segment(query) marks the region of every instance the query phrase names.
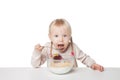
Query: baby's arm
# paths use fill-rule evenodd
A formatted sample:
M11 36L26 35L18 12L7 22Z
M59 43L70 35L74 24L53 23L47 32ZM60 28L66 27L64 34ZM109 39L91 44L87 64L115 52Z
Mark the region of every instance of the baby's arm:
M75 45L74 47L75 47L76 54L76 58L79 60L88 67L93 68L91 69L96 70L103 71L104 70L103 66L102 66L98 64L96 64L96 63L91 57L86 54Z
M81 51L80 55L81 53L81 57L78 58L79 60L81 58L81 62L89 67L94 70L98 70L102 72L103 70L104 72L104 67L98 64L89 56Z
M31 62L32 66L36 68L39 67L41 66L39 65L42 65L46 60L45 52L46 54L44 47L39 44L35 45L35 46L32 56ZM42 54L43 53L45 54Z
M76 54L76 58L79 60L88 67L91 67L93 65L91 64L96 64L96 62L88 55L83 52L84 51L78 50L80 51Z

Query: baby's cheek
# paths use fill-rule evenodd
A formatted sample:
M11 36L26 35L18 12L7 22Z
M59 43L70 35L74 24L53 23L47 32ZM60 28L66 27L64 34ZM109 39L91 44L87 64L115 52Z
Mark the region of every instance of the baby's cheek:
M64 39L64 42L67 43L71 40L69 39Z
M58 42L57 41L53 41L53 45L56 47Z
M57 43L57 39L56 38L52 38L52 42Z

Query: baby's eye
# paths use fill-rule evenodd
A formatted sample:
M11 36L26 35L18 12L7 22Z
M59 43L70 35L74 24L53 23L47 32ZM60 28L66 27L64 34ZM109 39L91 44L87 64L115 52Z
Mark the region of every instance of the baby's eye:
M56 37L58 37L58 35L53 35Z
M67 35L62 35L65 37L67 37Z

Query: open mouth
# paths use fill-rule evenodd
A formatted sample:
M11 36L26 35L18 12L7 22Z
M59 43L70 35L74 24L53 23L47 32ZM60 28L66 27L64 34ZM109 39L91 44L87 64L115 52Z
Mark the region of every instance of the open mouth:
M58 44L58 48L60 49L64 49L64 44Z

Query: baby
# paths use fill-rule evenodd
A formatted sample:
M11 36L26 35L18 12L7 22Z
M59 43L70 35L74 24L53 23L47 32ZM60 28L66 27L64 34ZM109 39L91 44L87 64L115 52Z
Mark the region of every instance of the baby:
M59 55L58 59L60 58L64 58L72 55L73 57L74 55L74 68L77 67L77 61L75 60L79 60L80 61L88 67L89 67L94 70L104 71L104 70L103 66L100 65L95 62L91 57L86 54L81 50L79 48L74 42L73 44L71 33L72 35L71 27L69 23L64 19L54 19L56 20L52 21L49 27L49 34L48 34L51 41L52 42L48 42L43 46L42 46L39 44L35 45L35 49L34 49L31 61L32 66L38 68L36 67L40 67L47 59L48 58L52 58L54 54L55 55L57 52Z

